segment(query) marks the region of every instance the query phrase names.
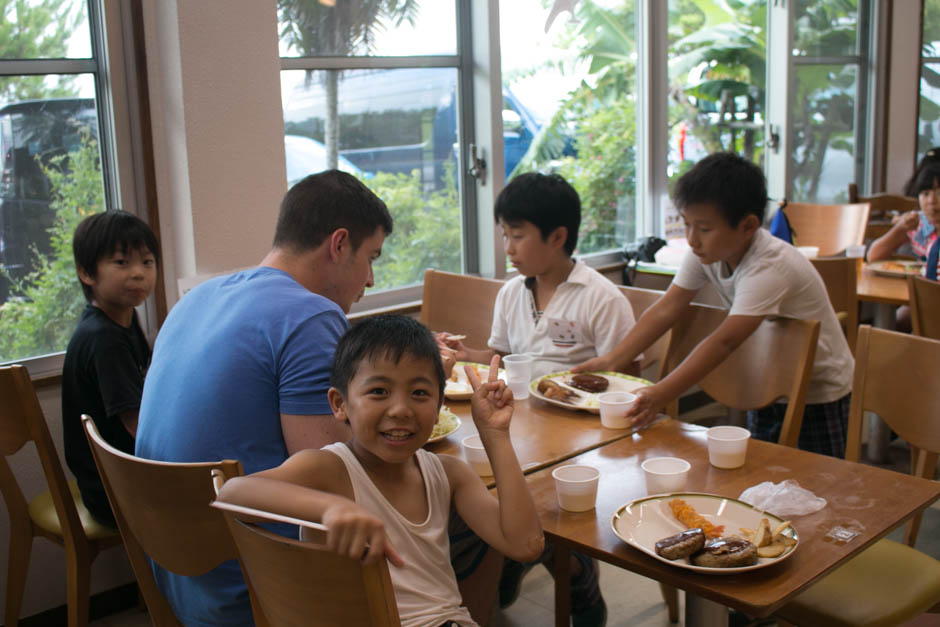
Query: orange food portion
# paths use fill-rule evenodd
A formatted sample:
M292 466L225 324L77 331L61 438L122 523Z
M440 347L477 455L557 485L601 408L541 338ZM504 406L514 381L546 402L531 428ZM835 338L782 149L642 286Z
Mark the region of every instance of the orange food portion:
M677 498L667 502L676 518L688 528L701 528L707 538L717 538L721 537L724 531L724 526L718 526L714 525L700 515L693 507L689 505L683 500Z

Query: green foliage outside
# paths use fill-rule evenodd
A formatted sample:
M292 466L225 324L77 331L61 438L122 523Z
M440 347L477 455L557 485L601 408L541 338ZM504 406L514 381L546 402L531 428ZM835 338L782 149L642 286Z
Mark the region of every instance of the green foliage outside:
M383 246L382 256L374 263L375 287L379 289L419 283L423 280L424 270L428 268L457 272L461 271L461 219L455 177L455 164L450 160L446 166L443 188L424 193L420 172L415 170L409 174L379 173L363 182L386 203L394 219L394 230Z
M63 58L67 56L67 42L76 27L85 17L84 10L74 11L76 3L71 0L44 0L40 3L29 3L22 0L0 0L0 59ZM32 99L73 96L72 77L59 76L57 85L51 88L42 75L32 76L0 77L0 104Z
M57 352L64 350L77 323L85 303L75 270L72 251L72 238L75 228L84 217L104 210L104 201L97 143L86 134L80 148L66 156L59 157L43 168L53 191L52 208L57 216L50 232L53 255L45 256L34 250L38 265L36 270L15 285L12 291L20 295L0 305L0 363Z

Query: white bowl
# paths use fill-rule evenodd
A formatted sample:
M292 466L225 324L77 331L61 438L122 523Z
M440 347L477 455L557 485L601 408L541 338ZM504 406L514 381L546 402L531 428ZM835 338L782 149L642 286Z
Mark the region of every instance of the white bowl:
M810 258L814 258L818 256L819 250L819 246L796 246L797 250L802 253L805 257Z

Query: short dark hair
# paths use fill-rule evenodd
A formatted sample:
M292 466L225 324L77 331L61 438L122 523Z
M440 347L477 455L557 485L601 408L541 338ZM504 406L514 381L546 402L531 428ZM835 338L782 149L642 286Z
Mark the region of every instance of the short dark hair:
M361 362L367 360L375 361L384 357L397 364L405 355L421 360L428 360L439 383L439 399L441 403L446 382L439 348L430 331L414 318L398 315L380 315L365 319L352 327L340 340L336 349L330 377L330 385L338 390L345 398L349 383L356 373Z
M495 219L511 225L525 221L532 223L540 230L543 240L547 240L548 236L561 225L567 228L567 238L563 247L569 256L573 254L576 247L581 217L581 203L578 193L562 176L556 174L526 173L516 177L501 191L496 200L494 210Z
M97 277L97 264L103 258L119 251L124 255L130 250L149 250L159 265L160 253L157 238L148 225L138 217L119 209L113 209L86 217L77 226L73 236L73 253L76 271L82 270L93 279ZM79 280L87 302L91 302L93 298L92 288Z
M927 159L926 156L921 165L914 174L908 183L905 189L905 195L915 197L923 191L931 189L940 182L940 160L934 159Z
M694 204L709 204L715 206L730 226L736 228L747 215L755 215L762 224L768 199L765 179L762 170L754 163L732 152L720 152L709 155L697 163L677 180L673 192L673 203L680 211Z
M391 234L393 226L392 218L384 202L352 175L336 170L328 170L317 174L309 175L295 184L283 198L280 208L273 245L299 253L315 249L337 229L344 228L348 230L353 248L357 250L363 240L373 235L381 227L386 235Z

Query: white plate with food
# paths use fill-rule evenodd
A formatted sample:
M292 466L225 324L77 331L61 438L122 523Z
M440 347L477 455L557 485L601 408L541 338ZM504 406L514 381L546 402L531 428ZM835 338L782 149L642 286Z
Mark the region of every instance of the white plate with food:
M925 272L925 263L920 261L906 260L883 260L869 263L868 266L876 275L895 277L904 277L908 275L923 276Z
M428 440L429 443L438 442L459 429L462 423L459 417L455 414L446 406L442 406L439 412L438 420L433 429L431 435Z
M482 380L486 380L489 373L489 365L458 361L454 367L453 371L450 378L446 382L444 394L446 399L453 400L467 400L472 397L473 391L463 366L469 365L475 370ZM505 380L504 369L499 369L499 378Z
M621 506L612 517L611 523L614 533L625 542L663 562L700 573L717 574L729 574L749 571L773 565L791 556L799 544L798 534L789 522L736 499L701 493L676 493L645 497ZM705 547L689 548L690 556L668 552L679 543L691 542L693 527L702 529ZM696 565L705 564L729 564L726 566L710 566Z
M541 400L567 409L587 411L599 415L598 394L605 392L632 392L642 387L653 385L649 380L611 371L598 371L586 373L574 373L567 371L545 375L530 382L530 393Z

